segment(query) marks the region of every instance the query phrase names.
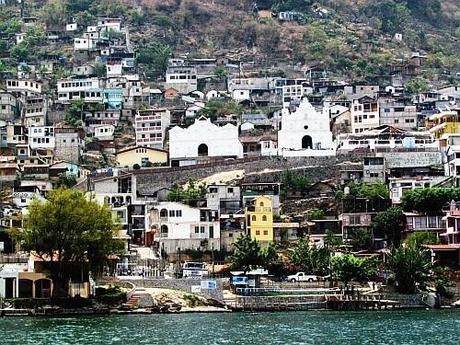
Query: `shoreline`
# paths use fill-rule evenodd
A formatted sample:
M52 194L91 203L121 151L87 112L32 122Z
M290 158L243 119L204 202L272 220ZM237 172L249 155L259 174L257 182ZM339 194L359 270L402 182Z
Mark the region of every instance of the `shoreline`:
M396 311L422 309L429 311L452 310L458 310L460 313L460 308L448 305L442 306L439 308L431 308L422 305L418 306L402 306L398 308L383 309L343 309L339 310L330 308L315 308L303 310L286 310L271 308L273 309L263 308L265 309L242 310L229 309L214 307L199 307L193 308L187 307L182 310L172 311L159 311L152 308L142 308L131 310L114 309L96 310L71 310L67 309L61 312L49 313L38 313L32 309L6 309L0 310L0 318L15 317L50 318L60 318L84 316L141 315L196 314L210 314L241 313L287 313L310 312L367 312L392 312Z

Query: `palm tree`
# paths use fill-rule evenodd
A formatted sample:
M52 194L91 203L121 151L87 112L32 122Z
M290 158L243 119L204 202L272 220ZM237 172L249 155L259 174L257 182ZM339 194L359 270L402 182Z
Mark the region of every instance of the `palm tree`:
M417 287L422 286L430 279L429 276L432 265L426 250L421 249L417 246L410 245L408 246L401 246L392 250L390 254L388 263L391 270L394 272L396 285L395 287L398 292L406 294L409 294L417 292Z

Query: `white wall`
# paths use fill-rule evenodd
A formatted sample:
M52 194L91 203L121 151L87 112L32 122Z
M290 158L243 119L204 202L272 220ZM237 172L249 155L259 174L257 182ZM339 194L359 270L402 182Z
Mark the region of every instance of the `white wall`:
M182 128L177 126L171 129L169 133L170 141L170 158L189 158L198 156L198 145L205 144L208 148L208 157L230 156L243 157L243 148L238 137L238 128L232 124L228 124L222 127L219 127L211 123L210 119L201 118L194 121L194 124L187 128Z
M322 113L318 113L305 97L295 112L290 113L288 109L283 109L281 125L281 129L278 133L278 146L280 154L285 155L285 152L294 150L299 151L295 156L307 156L314 155L310 151L314 150L327 151L333 148L332 132L330 131L329 118L328 114ZM308 150L302 147L302 141L305 136L311 136L312 147ZM320 154L318 151L315 156Z

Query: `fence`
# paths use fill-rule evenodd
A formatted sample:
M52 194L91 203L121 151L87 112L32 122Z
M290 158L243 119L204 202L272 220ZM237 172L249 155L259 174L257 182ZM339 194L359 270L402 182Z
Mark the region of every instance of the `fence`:
M7 263L27 263L29 259L29 258L28 254L27 256L15 254L10 254L12 255L0 255L0 263L4 264Z

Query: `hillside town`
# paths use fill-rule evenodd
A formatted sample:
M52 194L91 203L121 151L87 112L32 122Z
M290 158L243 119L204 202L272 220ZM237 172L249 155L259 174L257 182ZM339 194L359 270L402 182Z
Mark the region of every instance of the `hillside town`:
M25 249L15 236L30 227L28 217L34 212L36 203L44 203L53 193L69 188L83 194L86 199L108 208L118 228L114 237L123 243L123 249L109 258L100 275L107 281L173 277L217 277L253 274L258 288L262 277L294 275L303 264L292 261L275 272L254 261L234 267L235 253L244 238L263 248L274 248L284 263L290 251L302 245L360 258L376 258L384 263L392 248L418 237L426 239L419 248L434 266L449 269L449 280L455 282L460 264L460 87L449 85L416 85L428 59L424 51L414 51L401 60L393 61L390 74L372 84L336 77L323 65L294 65L277 70L261 61L242 59L237 54L196 57L186 55L165 55L165 72L153 81L139 66L139 56L131 39L133 33L122 17L99 17L84 28L72 20L61 28L41 27L36 17L21 16L20 33L0 32L1 38L12 49L28 41L43 40L49 45L66 46L71 57L50 53L32 63L20 62L15 70L1 70L0 85L0 269L0 297L51 297L53 286L42 267L45 258ZM70 295L90 296L95 272L88 272L70 282ZM280 12L275 21L298 21L297 12ZM307 272L315 282L332 273L322 269ZM257 287L242 279L241 287ZM396 35L389 40L400 41L403 35ZM382 270L375 274L386 279ZM298 275L293 281L302 283Z

